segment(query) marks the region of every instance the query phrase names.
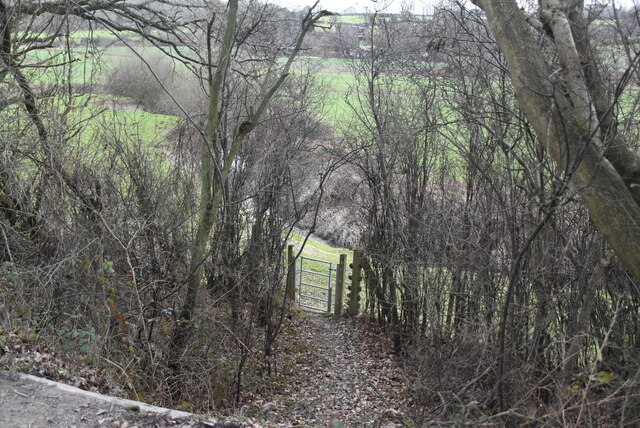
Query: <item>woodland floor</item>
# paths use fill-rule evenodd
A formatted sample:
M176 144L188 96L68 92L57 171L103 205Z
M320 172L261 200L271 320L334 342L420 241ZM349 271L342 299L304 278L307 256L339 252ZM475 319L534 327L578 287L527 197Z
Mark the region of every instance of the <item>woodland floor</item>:
M263 416L268 424L286 427L387 427L404 426L402 412L409 403L406 395L402 391L405 384L400 370L389 351L389 346L383 336L378 336L368 331L366 325L350 319L338 319L322 315L310 314L296 326L301 340L305 342L308 355L306 364L301 364L299 375L293 380L285 394L263 407L274 407Z
M13 374L0 372L0 426L25 427L85 427L100 426L116 428L177 426L182 427L333 427L393 427L414 425L401 413L410 405L401 370L390 352L388 343L384 336L375 334L362 323L354 320L313 314L299 313L289 325L287 335L295 341L295 351L287 343L288 357L295 361L295 372L287 377L285 385L278 394L249 401L242 412L252 417L229 418L244 422L209 423L198 418L174 419L164 416L131 411L130 406L116 405L93 398L63 391L53 387L30 382ZM43 375L41 368L29 372ZM17 358L29 358L20 354Z

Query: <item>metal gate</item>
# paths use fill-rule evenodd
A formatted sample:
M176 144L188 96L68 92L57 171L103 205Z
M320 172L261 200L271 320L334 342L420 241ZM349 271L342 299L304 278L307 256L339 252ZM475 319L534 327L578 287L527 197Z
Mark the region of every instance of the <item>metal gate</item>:
M334 273L336 270L333 263L328 261L316 259L300 256L296 267L297 281L297 298L300 306L313 311L322 312L331 312Z

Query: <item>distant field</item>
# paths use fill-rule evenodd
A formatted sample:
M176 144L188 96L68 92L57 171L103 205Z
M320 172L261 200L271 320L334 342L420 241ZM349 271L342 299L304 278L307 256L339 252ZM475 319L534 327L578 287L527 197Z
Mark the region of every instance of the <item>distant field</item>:
M338 59L331 59L317 67L318 71L314 73L317 85L321 89L324 100L323 108L319 112L327 123L336 125L336 129L339 133L339 125L347 125L354 120L361 120L369 117L371 110L369 106L367 80L365 76L357 76L349 70L348 60ZM381 87L385 87L384 92L391 96L388 100L394 108L413 108L419 94L418 86L420 82L414 82L400 76L387 76L383 75L378 77L376 91ZM450 87L456 83L440 79L438 83L443 88Z
M110 46L112 47L86 49L77 47L72 49L70 56L61 50L53 48L49 49L32 51L26 56L25 63L33 65L33 68L26 67L33 83L40 85L52 84L68 80L69 73L72 84L103 84L111 71L121 63L128 60L137 60L137 56L127 46ZM153 46L133 46L136 52L152 64L165 56L161 50ZM187 70L182 63L173 62L176 64L175 69L181 73ZM71 74L69 72L67 63L71 65ZM44 65L49 67L44 71Z
M70 54L58 48L54 48L32 51L27 54L25 62L34 66L27 71L30 80L37 85L49 85L66 82L78 85L92 84L99 85L104 84L108 75L123 61L134 60L136 56L128 46L84 47L80 45L72 48ZM325 59L310 57L301 57L294 63L294 71L311 70L314 74L320 87L324 88L323 95L327 98L320 113L329 123L335 123L340 118L351 117L353 109L348 104L358 103L357 97L353 97L357 83L355 76L350 72L354 61L336 58ZM133 48L145 58L153 62L164 56L158 47L139 45L139 36L128 34L128 38L136 43ZM71 35L71 39L79 42L91 37L116 41L115 36L108 30L95 30L93 31L76 31ZM363 19L361 15L337 17L344 20L348 19L352 20ZM176 64L176 70L185 70L184 64Z
M344 254L348 255L348 260L351 260L351 250L343 248L339 248L328 245L315 240L315 239L310 238L304 248L302 254L304 256L324 260L331 261L335 263L339 261L340 254ZM290 244L294 245L294 248L299 249L304 240L304 235L293 231L289 239Z
M331 16L324 18L319 21L322 24L344 24L363 25L368 23L371 19L372 15L362 14L350 14L346 15L337 15ZM393 20L398 19L398 15L390 16L386 16L383 14L379 14L377 17L377 21L387 20L391 19ZM420 19L425 20L430 20L432 17L428 15L415 15L411 18L414 20Z
M116 40L119 38L112 31L108 30L97 30L77 30L71 33L70 39L74 41L79 42L88 39L95 39ZM122 37L131 40L141 40L142 38L139 34L132 32L127 31L123 31L118 34Z
M141 142L146 144L147 155L156 159L163 169L170 166L162 150L168 130L174 126L178 119L170 116L149 113L132 107L128 100L102 94L87 96L78 96L74 98L72 107L65 120L77 124L75 137L69 143L70 159L86 162L105 162L113 157L115 148L108 146L108 137L115 137L127 147L133 147ZM102 85L110 72L122 62L135 57L129 47L116 45L96 48L77 45L71 49L70 55L57 47L30 52L24 60L34 66L26 70L33 85L49 85L69 82L79 85L91 83ZM347 96L357 84L356 78L349 70L349 61L335 58L325 59L305 57L297 60L294 69L313 69L320 85L327 89L324 93L327 99L322 113L330 122L350 114L351 109L346 102ZM304 256L338 262L340 253L351 254L349 250L337 249L310 239L302 252ZM116 36L107 30L75 31L70 38L79 43L90 37L116 41ZM137 44L133 47L146 58L159 58L163 53L155 47ZM303 238L295 233L290 240L295 245L300 245ZM139 36L126 35L128 39L139 42ZM353 20L357 17L341 17ZM48 103L57 103L51 99Z
M314 259L328 261L333 264L332 268L336 270L341 254L347 255L345 280L348 284L348 276L350 273L348 266L352 261L353 254L351 250L340 248L336 248L316 240L310 237L302 249L301 256ZM324 275L331 275L332 295L332 312L335 300L336 286L336 271L329 272L329 265L311 260L305 260L303 266L304 270L317 273L318 275L311 273L304 273L303 278L305 282L324 287L326 287L328 279ZM293 231L289 238L289 243L294 246L294 254L298 253L304 241L304 235ZM312 287L304 286L304 294L312 296L319 299L326 299L327 294L323 291ZM325 308L326 303L303 297L302 304ZM343 302L346 303L347 283L343 291ZM298 274L295 282L299 285L300 276ZM300 268L299 262L297 267Z
M365 80L357 78L351 71L359 65L355 60L336 58L299 57L294 64L294 73L309 71L314 74L319 92L319 97L324 100L317 112L320 117L340 134L344 128L353 129L352 123L370 118L370 109L366 95L367 90ZM103 84L109 73L122 62L136 57L127 46L114 46L97 49L90 49L79 46L72 48L71 57L57 49L48 49L30 52L24 62L35 65L26 69L32 82L38 86L70 81L74 84ZM140 139L152 141L159 136L154 128L161 121L167 121L167 117L161 118L141 111L136 112L122 111L111 119L136 124L133 128ZM417 90L415 83L404 81L402 77L390 75L389 79L393 82L394 89L390 91L392 104L392 108L410 108L416 96ZM154 61L161 57L161 51L153 46L142 46L137 39L135 48L141 55ZM80 31L73 33L72 38L77 41L90 36L103 38L116 37L106 30L96 30L92 32ZM444 91L454 93L456 82L451 79L438 83ZM347 15L335 17L343 22L363 20L364 15ZM621 47L609 47L607 53L614 57L618 58L623 57ZM449 113L441 113L441 120L448 122L455 122L455 114L452 109ZM463 146L465 137L456 130L452 135L447 135L448 139L458 138ZM61 65L72 60L71 68ZM41 67L46 65L60 65L47 69ZM175 70L182 70L184 66L180 65ZM631 104L623 97L624 104Z
M361 65L355 60L333 58L299 57L294 64L294 73L312 72L319 89L319 97L324 100L319 105L317 113L322 120L333 126L337 133L341 134L344 129L353 129L355 123L371 118L371 111L368 105L366 79L358 78L351 71ZM116 45L95 49L76 47L71 52L72 67L64 66L54 67L43 72L41 65L63 64L69 60L69 56L56 49L35 51L29 54L26 61L38 66L29 71L32 81L38 85L46 85L68 81L74 84L104 84L108 76L121 62L136 59L129 47ZM140 141L157 142L159 136L157 129L171 126L160 122L170 122L169 118L138 111L126 111L120 110L109 118L115 124L133 124L129 127ZM415 101L415 85L398 76L388 76L394 86L390 100L393 104L393 108L415 108L410 105ZM134 47L143 56L153 62L162 57L161 51L155 47L136 43ZM75 40L91 35L87 32L77 32L73 34ZM111 33L104 31L94 31L92 35L105 38ZM91 140L90 130L83 130L81 136ZM107 116L103 111L99 118L102 123L106 122ZM176 70L184 69L184 65L179 65ZM82 111L90 111L88 106ZM113 105L118 108L119 103Z
M337 15L324 18L319 21L322 24L345 23L346 24L365 24L367 21L367 16L362 14L355 14L353 15Z
M68 132L65 137L64 156L69 160L89 166L93 164L108 163L113 166L123 162L123 152L144 153L147 160L157 168L155 172L162 173L174 168L165 152L167 134L177 123L178 117L146 112L130 100L103 94L90 94L67 96L63 85L70 83L83 87L83 91L99 89L111 72L123 61L136 58L127 46L95 46L90 43L84 43L87 38L116 41L116 36L109 31L103 30L76 31L69 37L77 44L68 52L58 47L30 51L23 60L25 74L34 87L42 87L42 91L48 95L39 101L44 118L55 123L63 123ZM127 40L136 42L133 47L148 60L153 61L160 57L160 51L152 46L140 46L138 35L126 34ZM18 117L20 121L29 121L25 112L17 106L0 111L0 120ZM25 162L25 172L32 168ZM122 184L127 187L126 179Z
M309 56L301 56L296 59L293 65L293 69L304 70L310 70L318 72L350 72L353 60L340 58L324 58ZM285 57L280 60L284 63Z
M120 125L128 131L121 137L143 141L159 143L166 138L166 134L175 126L178 120L175 116L166 115L146 112L140 109L121 109L117 98L110 96L93 96L92 97L93 102L86 107L79 109L76 120L80 121L94 115L98 124L111 123L115 125ZM82 140L95 140L96 134L101 130L91 126L87 126L79 137Z
M155 180L162 180L177 171L166 153L168 131L175 125L178 118L139 111L109 108L109 101L118 102L105 97L84 95L75 97L70 101L61 96L46 100L46 106L41 106L45 122L52 122L51 144L55 146L62 162L67 165L70 171L81 171L85 170L100 171L110 175L109 184L122 195L126 195L135 189L131 181L130 168L138 168L153 176ZM32 180L41 169L41 154L33 127L27 126L22 131L22 143L13 143L5 147L7 156L11 156L15 163L13 173L27 180ZM3 134L11 135L30 120L21 105L14 105L0 111ZM54 134L58 124L63 123L67 132L63 135Z

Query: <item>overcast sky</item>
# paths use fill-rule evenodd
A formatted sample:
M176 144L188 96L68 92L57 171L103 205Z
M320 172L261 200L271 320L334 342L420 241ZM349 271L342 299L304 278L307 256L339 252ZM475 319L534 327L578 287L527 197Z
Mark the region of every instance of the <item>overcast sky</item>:
M407 5L409 10L417 14L431 11L434 5L442 2L438 0L338 0L320 0L320 6L324 9L339 13L372 11L377 10L381 12L394 13L399 13L402 9L403 5ZM269 0L273 3L278 4L293 10L300 9L305 6L311 6L315 0ZM634 0L616 0L616 5L620 5L628 7L634 4ZM465 3L471 4L470 0L460 0ZM635 0L636 5L640 0ZM584 2L588 3L591 1L587 0Z

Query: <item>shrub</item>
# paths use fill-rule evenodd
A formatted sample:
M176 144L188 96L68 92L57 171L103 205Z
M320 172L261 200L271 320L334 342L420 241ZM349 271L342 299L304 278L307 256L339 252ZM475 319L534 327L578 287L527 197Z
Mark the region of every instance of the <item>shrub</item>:
M127 58L119 63L111 72L106 79L105 88L108 93L116 96L130 98L141 106L144 110L156 113L175 114L177 110L171 98L163 87L172 92L176 92L176 78L177 74L172 64L166 60L155 58L145 59L146 63L138 58ZM153 74L149 68L153 67Z

